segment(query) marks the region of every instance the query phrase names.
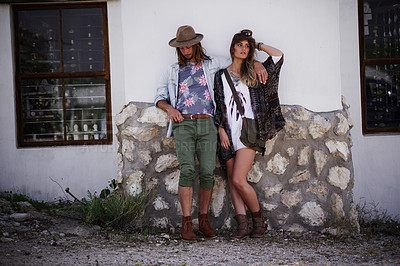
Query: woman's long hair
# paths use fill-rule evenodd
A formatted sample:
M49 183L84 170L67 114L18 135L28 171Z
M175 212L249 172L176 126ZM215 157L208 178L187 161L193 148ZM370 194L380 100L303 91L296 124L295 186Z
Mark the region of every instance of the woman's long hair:
M200 64L201 63L205 60L210 60L210 57L206 55L205 51L202 47L200 42L194 45L193 46L193 57L195 60L196 64ZM179 66L186 66L188 62L188 61L184 55L181 52L178 46L176 49L178 57L178 62Z
M240 32L234 35L231 43L230 50L230 54L233 62L234 58L234 48L235 44L239 43L242 41L247 40L250 46L249 53L247 57L243 62L241 66L240 73L240 78L243 83L250 87L253 87L257 85L257 80L255 76L254 70L255 42L254 38L252 36L252 31L245 29Z

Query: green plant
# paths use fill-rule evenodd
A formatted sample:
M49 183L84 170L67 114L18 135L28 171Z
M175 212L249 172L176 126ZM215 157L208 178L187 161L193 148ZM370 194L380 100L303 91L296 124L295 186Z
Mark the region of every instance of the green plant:
M20 209L20 207L17 202L29 202L35 209L40 210L47 210L56 208L56 204L32 199L27 195L19 193L14 193L11 191L4 191L3 196L4 198L10 202L12 207L18 210Z
M154 200L156 193L155 188L149 186L148 182L145 182L145 186L142 192L134 195L127 194L120 190L115 180L111 180L109 187L102 190L99 196L95 193L88 192L88 200L84 199L82 200L84 204L82 207L83 212L85 213L87 222L105 227L110 227L118 229L130 226L141 217L146 207Z
M394 218L387 214L387 210L380 209L378 203L367 203L364 201L357 204L358 217L361 230L361 232L370 235L380 234L391 235L395 235L400 236L400 224L396 216Z

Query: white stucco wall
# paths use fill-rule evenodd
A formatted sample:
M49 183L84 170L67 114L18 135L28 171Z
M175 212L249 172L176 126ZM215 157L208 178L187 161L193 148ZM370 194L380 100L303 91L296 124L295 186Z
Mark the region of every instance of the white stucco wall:
M149 102L153 100L158 79L164 69L176 60L175 50L168 45L169 40L175 37L177 28L182 25L189 24L193 26L196 31L205 34L202 44L210 55L229 57L229 45L234 34L244 28L253 29L254 37L258 40L279 48L285 53L285 62L281 72L280 98L283 104L299 104L313 111L328 111L341 109L340 90L339 41L338 17L339 13L338 0L286 0L282 1L270 0L250 0L245 2L237 0L227 0L221 1L205 0L198 3L179 0L151 0L143 1L121 0L122 11L125 58L126 82L126 93L127 101L131 100ZM261 60L265 59L266 54L262 53Z
M350 110L352 118L354 122L354 127L351 131L353 138L354 145L352 149L355 177L354 200L357 202L365 202L369 204L378 205L378 209L385 210L394 218L397 214L400 220L400 165L399 161L400 155L400 135L381 134L375 135L362 135L361 96L360 86L359 49L358 25L357 10L357 0L340 0L340 8L341 70L342 92L351 106Z
M10 190L16 192L26 193L37 199L50 201L65 195L63 189L69 187L72 193L79 197L87 196L87 191L99 191L108 185L107 181L117 177L117 143L114 138L114 145L92 146L79 146L32 148L17 148L16 134L13 61L12 38L10 19L10 5L0 5L0 52L1 56L0 65L0 88L1 92L0 103L0 148L1 152L0 161L0 191ZM124 79L122 39L120 5L118 1L113 1L108 4L111 68L112 106L114 115L120 111L125 102ZM114 127L114 136L117 131Z

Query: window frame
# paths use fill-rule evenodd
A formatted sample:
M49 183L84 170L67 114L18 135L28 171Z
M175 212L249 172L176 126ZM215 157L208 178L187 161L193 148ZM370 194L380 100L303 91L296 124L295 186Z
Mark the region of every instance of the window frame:
M14 56L15 90L15 96L17 128L17 144L19 148L28 147L67 146L76 145L111 145L113 142L112 117L111 97L110 70L108 30L107 2L99 3L77 3L47 4L20 4L12 5L14 44L13 42ZM63 45L60 39L61 72L33 73L20 73L20 66L19 32L18 27L18 12L25 10L58 10L59 14L65 9L80 9L83 8L101 8L102 12L103 41L104 57L104 71L72 72L64 72L63 61ZM27 79L57 79L80 78L95 78L98 77L103 77L105 81L105 109L106 131L106 139L92 140L66 140L67 133L66 128L67 124L66 113L66 105L65 86L63 83L63 101L62 106L63 117L64 139L56 141L44 141L28 142L24 141L23 122L22 89L22 80ZM62 36L62 29L61 16L59 16L60 24L60 36Z
M400 126L396 128L392 127L372 128L367 128L367 101L365 75L365 71L367 66L378 66L392 64L400 64L400 58L388 58L368 59L366 58L365 51L364 12L364 0L358 0L358 11L359 33L359 45L360 67L360 74L361 92L362 126L362 131L363 135L374 134L387 133L385 134L394 133L400 133Z

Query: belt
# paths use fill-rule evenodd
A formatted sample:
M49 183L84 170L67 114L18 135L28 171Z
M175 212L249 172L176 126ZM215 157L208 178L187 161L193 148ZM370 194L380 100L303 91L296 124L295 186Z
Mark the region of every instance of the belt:
M182 116L187 119L192 119L205 118L212 117L211 115L205 114L199 114L195 115L183 114Z

